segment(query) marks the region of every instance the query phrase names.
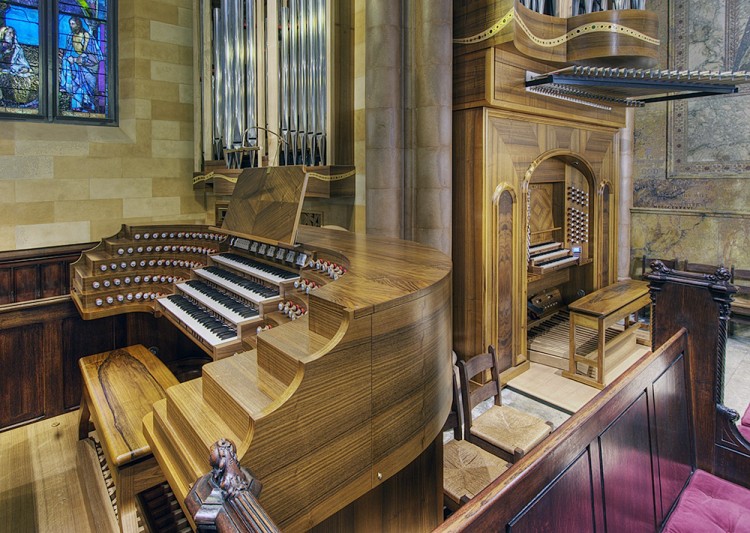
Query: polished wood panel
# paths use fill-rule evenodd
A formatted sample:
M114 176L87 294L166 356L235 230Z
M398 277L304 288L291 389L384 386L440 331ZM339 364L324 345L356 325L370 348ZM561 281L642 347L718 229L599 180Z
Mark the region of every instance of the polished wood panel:
M731 297L736 290L729 282L731 274L726 268L719 267L713 275L672 270L660 262L653 262L651 271L647 277L651 284L654 302L653 333L652 342L657 345L672 331L680 327L690 327L691 331L700 332L689 337L690 352L695 355L688 359L687 380L691 388L691 402L694 415L691 420L696 436L696 452L698 467L720 477L743 486L750 486L750 443L739 434L735 423L739 414L723 405L723 385L726 337L731 305Z
M631 9L620 10L610 9L566 18L542 14L526 7L517 0L477 0L468 2L454 1L454 54L464 54L485 48L499 47L514 48L517 52L538 60L559 64L570 63L612 66L626 65L631 67L646 68L655 65L658 52L657 12Z
M0 374L0 395L4 395L0 407L0 429L5 429L40 418L54 416L77 406L81 392L79 379L75 375L75 366L80 354L79 349L98 344L114 347L115 326L111 323L101 329L85 327L69 297L58 297L49 299L0 306L0 341L3 345L0 357L6 370Z
M689 398L685 395L671 393L671 391L686 389L686 379L685 358L676 361L654 385L653 419L652 428L669 428L669 431L659 431L655 433L656 453L657 461L654 466L659 472L659 483L656 489L656 519L659 524L665 519L671 504L682 490L691 472L691 460L695 452L692 439L688 444L683 441L683 435L691 433L688 405Z
M486 244L482 238L483 219L481 210L474 207L484 204L484 187L480 177L483 173L482 154L484 143L482 134L483 114L480 108L453 114L453 218L452 235L454 267L453 316L453 342L455 351L462 356L483 352L492 341L490 337L485 339L482 330L484 312L483 271Z
M650 448L649 418L647 393L643 392L599 438L602 459L601 476L603 483L603 497L606 504L606 531L629 533L636 531L650 531L656 529L654 503L654 475L651 470L652 452Z
M496 293L501 294L512 294L515 266L513 259L514 244L518 237L514 233L514 215L515 203L513 197L508 191L504 191L500 196L497 208L497 237L496 241L497 251L497 278ZM496 347L498 371L502 372L518 363L514 357L518 352L517 339L517 325L515 328L513 312L514 303L512 298L499 300L497 310L497 338L493 343Z
M294 243L302 204L308 181L308 174L304 166L288 166L282 167L248 168L239 175L222 228L226 230L256 237L262 237L270 242Z
M609 67L650 68L656 66L659 52L658 33L658 15L655 11L630 9L620 10L611 9L568 18L566 31L578 33L578 37L568 40L566 48L566 60L571 63ZM630 32L606 31L592 32L586 31L594 26L601 28L603 24L607 28L621 27L638 33Z
M168 388L166 400L155 403L153 412L144 419L145 435L177 498L183 500L191 484L206 471L207 448L221 437L236 442L240 460L265 486L259 501L284 531L307 530L389 480L424 452L439 435L451 404L450 261L444 255L416 243L330 230L301 227L297 236L301 245L324 255L346 257L347 275L308 294L309 315L258 334L256 349L205 365L202 378ZM435 474L426 484L434 489L436 505L423 511L437 518L443 497Z
M45 368L47 361L44 339L44 326L41 322L16 328L3 329L0 333L0 365L3 369L3 385L0 389L0 402L3 426L11 426L23 421L41 418L45 413L45 374L36 370Z
M624 127L625 114L623 110L618 108L608 111L562 101L527 92L525 88L526 75L527 71L540 74L555 70L550 65L520 56L504 49L494 48L459 56L454 59L454 109L487 106L515 113L552 118L612 127Z
M91 247L92 243L86 243L26 250L0 252L0 305L5 304L63 295L69 293L69 277L68 272L69 264L77 260L83 250Z
M508 533L531 531L581 532L597 532L594 522L594 497L595 489L591 475L591 450L587 450L565 470L556 481L551 484L542 498L532 503L529 508L523 511L508 523Z

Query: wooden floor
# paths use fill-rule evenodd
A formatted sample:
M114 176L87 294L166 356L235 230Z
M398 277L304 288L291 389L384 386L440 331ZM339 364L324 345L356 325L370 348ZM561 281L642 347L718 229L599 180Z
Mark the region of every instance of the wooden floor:
M563 377L560 369L532 362L528 370L508 382L508 387L521 392L526 395L537 398L543 402L558 408L570 414L574 413L601 391L600 390L576 381ZM605 383L610 383L621 374L649 350L645 346L637 345L633 352L606 371Z
M76 470L76 452L78 411L70 413L12 430L0 434L0 532L24 533L28 532L65 533L69 532L84 533L91 531Z

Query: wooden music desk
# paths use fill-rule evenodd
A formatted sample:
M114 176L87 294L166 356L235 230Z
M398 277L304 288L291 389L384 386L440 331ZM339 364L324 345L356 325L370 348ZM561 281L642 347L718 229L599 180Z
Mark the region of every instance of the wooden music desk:
M630 315L650 304L648 285L645 281L624 280L600 289L568 305L570 316L569 370L563 372L563 376L600 389L605 388L604 377L605 373L604 366L606 349L613 349L621 345L639 330L639 323L630 323ZM585 355L578 355L576 351L575 330L577 325L598 330L597 350ZM624 331L606 343L606 330L620 320L624 321ZM596 367L596 379L577 373L577 362Z

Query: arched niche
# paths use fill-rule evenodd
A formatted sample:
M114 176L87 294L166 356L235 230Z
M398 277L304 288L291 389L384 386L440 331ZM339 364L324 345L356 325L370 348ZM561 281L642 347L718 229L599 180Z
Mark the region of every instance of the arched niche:
M561 242L580 258L580 263L572 269L563 296L567 300L576 299L582 292L587 293L613 282L612 271L615 259L612 247L614 224L613 186L597 176L591 163L584 156L568 150L552 150L542 154L534 160L525 173L524 185L526 209L525 220L528 246L548 241ZM532 290L537 279L531 274L528 279Z

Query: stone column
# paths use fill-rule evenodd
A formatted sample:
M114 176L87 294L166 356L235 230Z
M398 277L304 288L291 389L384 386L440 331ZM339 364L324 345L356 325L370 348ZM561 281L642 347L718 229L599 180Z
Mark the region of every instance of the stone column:
M366 51L365 100L366 154L365 158L367 171L366 186L366 210L367 232L371 234L403 238L404 159L403 142L403 84L402 9L400 0L381 0L366 3Z
M405 217L413 223L410 238L438 249L451 255L452 193L452 15L452 0L415 0L412 4L415 10L413 38L413 85L414 89L413 110L411 125L414 129L410 137L414 139L413 166L413 193L413 215ZM407 214L410 206L406 205Z

